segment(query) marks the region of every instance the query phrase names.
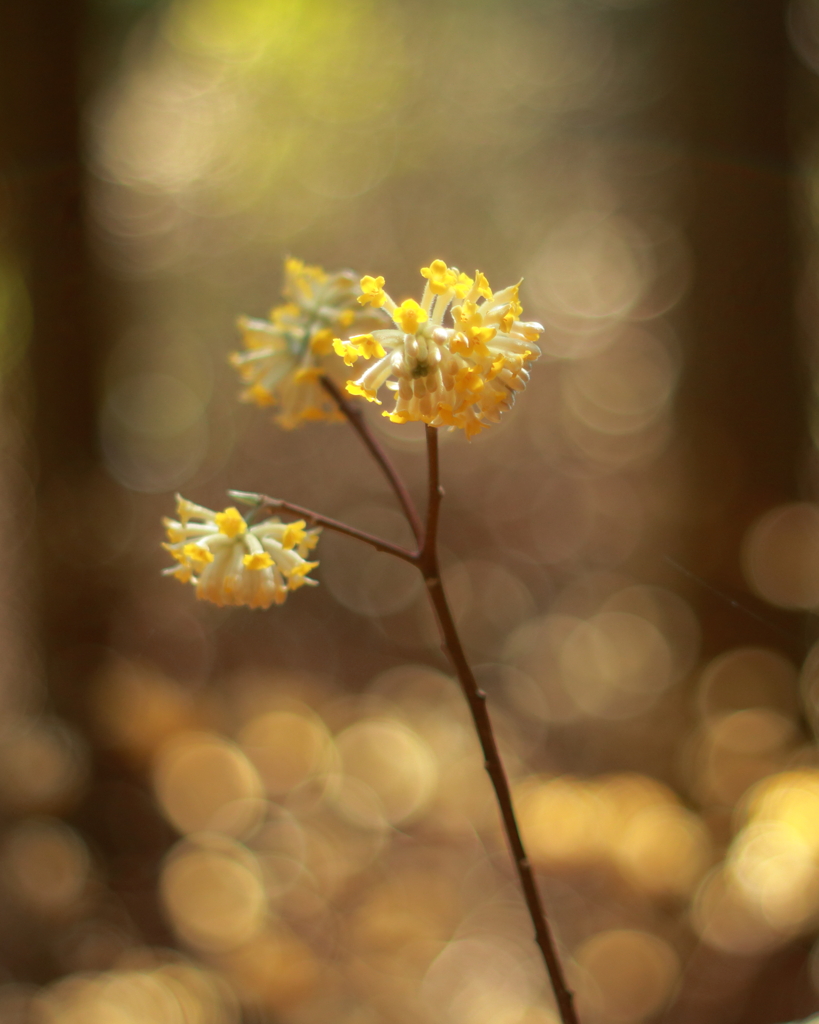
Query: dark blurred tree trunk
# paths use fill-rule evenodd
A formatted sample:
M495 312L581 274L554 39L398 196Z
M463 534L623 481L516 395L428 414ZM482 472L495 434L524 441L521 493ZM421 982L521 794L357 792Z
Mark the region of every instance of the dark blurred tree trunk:
M786 31L787 4L782 0L745 1L673 0L669 8L669 40L677 70L674 101L689 162L690 204L686 229L695 274L681 316L685 369L678 404L680 432L687 457L689 492L685 520L687 532L681 544L686 564L708 581L762 614L784 637L702 588L689 590L703 627L706 658L740 643L788 648L787 633L794 637L787 652L798 661L804 652L799 617L758 602L748 592L741 573L741 545L750 524L771 506L800 498L800 478L808 444L807 406L808 378L794 309L799 257L794 226L792 103L794 63ZM804 967L804 949L786 950L763 975L763 963L730 956L719 962L721 995L696 956L679 1002L666 1018L668 1023L724 1024L740 1020L757 1024L802 1018L816 1003Z
M681 435L688 455L690 485L685 558L693 570L733 595L744 591L740 565L741 542L750 523L772 505L800 497L799 477L807 444L807 377L798 337L794 307L797 261L792 201L793 157L790 124L793 60L786 32L786 2L778 0L750 4L735 0L715 4L706 0L674 0L671 6L669 39L676 58L675 104L689 158L690 208L686 231L692 254L694 278L682 314L685 368L678 406ZM760 637L763 626L703 591L691 594L703 621L707 655L739 643L782 643L774 632ZM801 654L798 621L765 605L765 616L794 632L793 655Z
M28 469L36 485L38 512L30 524L18 524L19 531L32 530L27 549L33 563L32 579L21 582L34 585L32 646L38 654L51 708L83 730L93 747L94 733L88 726L88 688L105 657L110 622L117 605L117 569L107 563L106 538L116 527L117 487L105 474L97 439L98 390L107 347L106 314L89 249L85 202L86 183L81 128L84 70L89 59L88 14L84 0L5 0L0 6L0 157L9 221L3 243L23 275L31 311L31 334L25 358L1 384L5 409L15 415L28 439ZM92 775L84 804L76 810L75 821L109 861L106 872L115 891L123 889L111 852L104 812L95 793L129 771L103 752L92 750ZM20 979L43 981L64 969L51 953L54 935L39 944L2 932L0 954L4 968ZM140 898L150 916L153 898L150 892Z
M111 560L127 496L106 472L96 430L100 389L114 315L110 282L103 284L92 259L86 212L87 181L82 132L85 91L97 86L102 62L113 54L127 24L120 18L102 24L85 0L4 0L0 5L0 158L10 219L7 243L21 267L30 300L32 327L27 356L2 389L7 404L13 406L28 436L30 472L36 483L38 509L28 550L34 557L34 637L52 709L82 729L92 749L92 772L83 802L72 818L107 862L104 873L116 898L88 911L104 913L123 905L147 941L171 941L155 905L155 866L169 840L165 826L146 838L157 817L139 774L95 743L88 698L100 668L106 664L111 622L117 612L122 584L122 566ZM18 977L41 980L62 966L12 948L0 951L0 961ZM116 827L106 816L113 801Z
M85 219L80 110L86 11L83 0L6 0L0 7L0 72L2 84L2 122L0 144L11 219L11 237L21 264L32 310L32 330L26 362L14 385L28 389L27 419L40 509L34 546L39 572L38 607L42 656L60 710L76 714L74 685L62 677L60 666L77 660L70 651L89 650L105 642L110 602L98 559L94 559L94 534L104 509L96 507L91 495L99 495L100 463L96 439L96 393L104 342L95 298Z

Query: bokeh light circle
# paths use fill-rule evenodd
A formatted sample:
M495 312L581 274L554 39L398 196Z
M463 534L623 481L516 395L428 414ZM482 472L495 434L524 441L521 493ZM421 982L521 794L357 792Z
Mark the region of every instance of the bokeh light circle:
M397 721L385 719L362 720L343 731L336 739L345 783L352 788L342 788L339 798L341 809L360 823L377 825L381 818L392 825L403 822L421 811L434 795L438 780L438 767L436 759L428 744L414 731Z
M786 608L812 609L819 605L819 506L804 502L778 506L768 511L751 526L744 539L743 566L746 579L754 591L770 603Z

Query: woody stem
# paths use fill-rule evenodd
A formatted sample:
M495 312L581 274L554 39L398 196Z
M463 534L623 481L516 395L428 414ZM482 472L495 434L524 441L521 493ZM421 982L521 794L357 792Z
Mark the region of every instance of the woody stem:
M400 546L377 537L367 532L290 502L261 495L253 495L242 492L230 491L230 495L246 503L250 500L259 514L274 514L283 512L305 520L310 526L320 526L363 542L381 552L390 554L414 565L418 566L418 555Z
M572 993L568 986L537 886L520 834L513 806L510 788L500 755L486 704L486 695L479 687L467 659L441 582L437 546L437 537L440 506L443 493L439 480L438 429L426 426L429 475L429 492L425 538L418 560L439 627L443 649L457 676L468 704L485 759L485 767L494 788L508 842L539 947L546 965L563 1024L578 1024Z
M423 528L419 514L407 489L380 443L374 435L360 410L346 398L335 382L323 375L320 379L321 385L333 399L374 458L390 484L412 530L418 544L422 544Z

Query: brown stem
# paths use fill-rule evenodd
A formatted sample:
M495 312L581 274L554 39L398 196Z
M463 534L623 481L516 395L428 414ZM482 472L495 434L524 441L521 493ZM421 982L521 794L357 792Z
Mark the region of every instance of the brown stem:
M341 522L286 501L259 495L258 511L263 514L285 512L305 520L311 525L318 525L361 541L381 552L393 555L418 567L418 555L403 548Z
M323 375L320 379L321 385L333 399L379 465L390 484L409 523L418 544L422 544L423 528L420 517L406 488L383 448L371 431L360 410L346 398L335 382Z
M443 649L456 673L467 701L485 758L485 767L494 787L505 830L527 906L534 927L536 940L544 959L554 992L563 1024L578 1024L572 993L568 988L533 873L526 854L515 816L510 789L497 745L486 705L486 695L479 687L466 658L441 582L437 550L437 529L442 492L439 481L437 428L426 426L429 472L429 499L425 539L418 561L425 578L429 595L441 632Z

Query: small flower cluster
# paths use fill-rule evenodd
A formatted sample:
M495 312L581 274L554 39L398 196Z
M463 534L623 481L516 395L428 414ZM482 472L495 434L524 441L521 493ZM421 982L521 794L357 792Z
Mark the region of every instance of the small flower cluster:
M236 508L230 507L217 513L177 496L177 520L164 519L168 540L164 545L178 564L163 571L195 586L197 597L219 605L242 605L254 608L264 608L283 603L289 592L306 584L317 585L307 574L320 563L307 561L305 557L318 541L319 529L306 529L304 521L285 523L272 517L250 527Z
M271 311L269 320L240 317L239 322L245 351L232 353L230 360L248 387L241 394L242 400L262 406L277 406L276 423L286 429L291 429L306 421L319 420L337 421L343 418L334 402L320 385L320 377L338 366L332 348L334 337L357 324L373 323L373 311L363 311L357 300L361 292L353 274L345 271L329 274L319 267L306 265L298 259L288 258L285 262L284 302Z
M383 413L394 422L422 421L430 425L462 428L469 438L500 418L529 380L528 364L541 354L537 342L543 329L540 324L521 321L522 309L518 297L518 284L493 293L484 275L477 271L474 279L437 259L420 271L427 281L421 303L409 298L399 305L384 291L384 277L362 277L359 303L386 310L396 326L332 342L335 350L350 367L360 358L376 360L358 380L347 383L348 392L378 403L377 392L384 383L397 394L394 410ZM451 304L451 326L444 326L444 317Z
M380 404L376 393L384 384L397 395L394 409L383 413L396 424L419 420L429 425L463 429L468 438L498 420L529 380L528 365L541 354L537 343L543 328L537 323L522 321L517 284L494 293L481 271L472 278L438 259L420 271L427 283L420 304L411 298L397 305L384 289L384 278L365 276L357 284L351 272L331 273L289 257L285 263L284 303L272 309L269 320L240 318L245 350L230 357L247 386L241 398L263 406L277 405L276 423L288 430L307 420L341 421L343 414L320 380L338 375L349 393ZM305 521L286 524L274 517L251 526L234 507L217 513L177 497L177 520L165 519L168 541L164 546L178 563L164 572L196 587L197 597L221 605L243 605L260 609L284 602L289 591L314 582L307 574L319 563L306 561L321 531L305 528ZM361 360L376 360L356 381L343 370ZM353 327L374 329L348 338L339 337ZM443 324L448 311L451 325Z

